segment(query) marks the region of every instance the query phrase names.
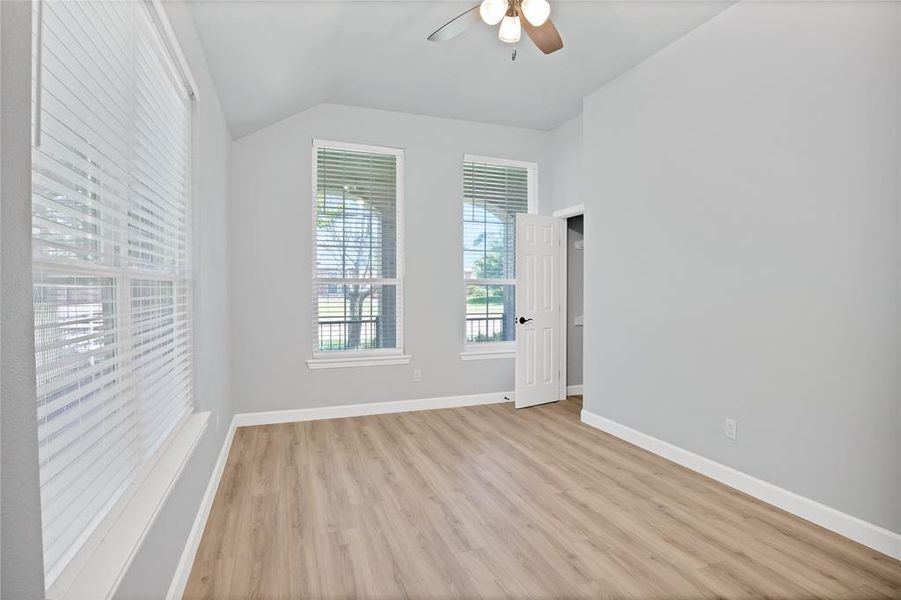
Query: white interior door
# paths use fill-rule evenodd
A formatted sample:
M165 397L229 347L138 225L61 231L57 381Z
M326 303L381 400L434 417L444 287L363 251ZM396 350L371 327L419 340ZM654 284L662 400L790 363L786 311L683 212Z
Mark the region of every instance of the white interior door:
M560 220L552 217L518 213L516 227L516 284L515 293L516 315L515 406L519 408L560 400L560 293Z

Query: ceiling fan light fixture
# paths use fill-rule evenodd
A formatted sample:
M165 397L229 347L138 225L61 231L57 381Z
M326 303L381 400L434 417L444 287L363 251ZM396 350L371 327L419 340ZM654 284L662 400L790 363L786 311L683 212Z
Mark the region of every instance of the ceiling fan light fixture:
M520 41L521 35L521 23L518 16L507 15L503 19L499 28L498 37L500 41L508 43L515 43Z
M539 27L545 23L549 17L550 10L550 6L547 0L522 0L521 5L521 11L524 17L535 27Z
M479 10L482 21L489 25L495 25L503 19L508 9L508 4L507 0L482 0Z

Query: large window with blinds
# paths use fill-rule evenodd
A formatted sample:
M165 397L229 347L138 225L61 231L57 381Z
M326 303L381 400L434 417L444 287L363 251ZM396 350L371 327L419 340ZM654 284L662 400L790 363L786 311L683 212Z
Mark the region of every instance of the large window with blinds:
M481 345L510 343L515 340L515 282L516 214L529 212L537 177L537 166L531 163L470 156L466 155L463 165L463 267L465 290L465 343Z
M45 566L48 588L129 487L138 481L156 453L192 410L191 225L191 97L169 54L148 3L46 0L34 3L33 200L33 285L41 496Z
M313 359L352 354L362 355L399 354L402 350L403 271L402 266L402 208L403 150L316 140L313 145L313 246Z

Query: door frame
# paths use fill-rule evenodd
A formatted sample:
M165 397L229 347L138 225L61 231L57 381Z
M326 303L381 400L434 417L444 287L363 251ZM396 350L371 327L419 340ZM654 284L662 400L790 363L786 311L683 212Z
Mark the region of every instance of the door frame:
M561 273L564 274L559 292L560 312L560 333L559 366L560 396L562 400L568 396L567 373L568 358L567 353L567 337L568 315L567 307L568 297L568 232L567 222L570 217L583 216L583 228L585 216L584 204L579 204L553 211L552 216L558 218L560 222L560 236L559 255Z

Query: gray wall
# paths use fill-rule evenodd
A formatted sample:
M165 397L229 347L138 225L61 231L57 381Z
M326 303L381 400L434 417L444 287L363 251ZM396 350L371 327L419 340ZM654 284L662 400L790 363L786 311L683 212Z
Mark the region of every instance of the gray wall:
M583 188L587 212L586 289L586 409L880 526L901 532L901 482L899 478L899 209L898 5L892 3L749 3L737 4L584 100L584 169L594 175ZM724 418L738 419L738 441L724 439Z
M582 166L583 118L580 114L572 119L562 124L551 132L551 141L553 153L553 187L551 197L542 208L543 214L550 214L555 210L583 204L582 193ZM583 326L576 327L573 321L574 317L583 314L583 250L575 251L574 244L576 240L581 240L583 236L583 216L568 219L567 280L567 386L583 384Z
M545 203L542 214L550 214L555 210L582 204L582 165L583 121L582 115L580 114L572 119L562 124L551 132L551 141L553 152L553 188L550 201Z
M575 325L575 318L583 315L583 262L584 251L575 248L576 242L583 240L583 215L567 219L567 347L566 382L568 386L583 384L583 333L584 327Z
M194 146L194 192L195 196L194 237L195 300L194 305L194 362L195 404L199 410L213 413L204 436L136 555L117 592L117 599L157 599L165 597L222 445L233 414L228 375L231 366L230 321L230 291L228 261L228 218L229 198L228 179L231 139L188 8L183 2L165 3L166 10L199 89L195 115Z
M422 398L513 390L513 359L462 361L459 354L463 349L464 289L462 277L462 161L464 153L539 162L540 200L549 197L553 178L550 160L550 133L324 103L234 142L232 151L232 208L233 379L236 410L243 412ZM309 370L305 361L311 357L312 332L311 315L311 141L315 138L405 148L405 351L414 357L410 365ZM412 369L422 369L422 383L412 383Z
M43 598L44 590L38 469L33 317L31 278L31 8L30 2L0 1L0 293L0 437L0 469L4 480L0 491L0 597L20 599Z

